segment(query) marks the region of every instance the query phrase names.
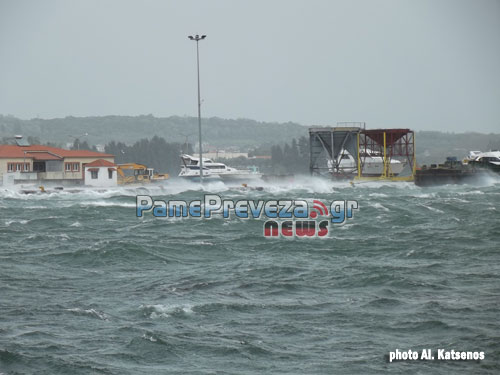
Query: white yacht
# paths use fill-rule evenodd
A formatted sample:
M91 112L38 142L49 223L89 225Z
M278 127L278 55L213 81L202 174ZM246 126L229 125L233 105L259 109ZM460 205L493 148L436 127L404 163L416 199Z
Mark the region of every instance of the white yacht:
M492 163L496 165L500 165L500 151L496 150L487 152L475 151L470 151L468 157L464 160L469 161L473 161L471 160L480 161L486 161Z
M219 162L215 162L212 160L207 158L203 158L203 178L214 179L219 179L225 182L230 181L250 182L261 177L261 173L254 171L236 169ZM179 177L193 179L199 179L200 175L199 160L200 158L185 154L181 156L182 163Z
M377 153L367 149L365 154L360 154L360 160L363 165L363 176L379 176L383 173L384 163L383 156ZM330 172L335 173L352 174L357 173L357 161L347 150L343 150L339 155L336 163L334 163L332 159L328 160L328 165ZM391 159L389 167L392 174L396 176L400 174L406 165L399 160Z
M485 167L497 172L500 172L500 151L495 150L487 152L475 151L470 151L468 157L464 159L464 164L476 165L480 167Z

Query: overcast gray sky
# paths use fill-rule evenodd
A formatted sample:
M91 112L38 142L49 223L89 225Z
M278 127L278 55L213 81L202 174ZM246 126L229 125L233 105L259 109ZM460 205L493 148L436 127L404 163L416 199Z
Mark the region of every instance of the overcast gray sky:
M202 105L202 115L207 117L248 118L264 121L293 122L328 125L341 121L365 121L369 127L409 127L420 130L500 132L500 0L351 0L347 1L319 0L248 1L228 0L137 1L127 0L30 0L0 0L0 114L11 114L20 118L107 115L128 115L151 114L159 117L175 115L197 116L195 43L187 39L188 34L207 34L207 39L200 42Z

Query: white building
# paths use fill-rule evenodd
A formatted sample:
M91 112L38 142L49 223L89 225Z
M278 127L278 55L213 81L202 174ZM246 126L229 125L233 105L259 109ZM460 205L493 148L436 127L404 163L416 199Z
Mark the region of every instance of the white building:
M88 186L101 187L112 187L117 186L117 171L116 166L114 163L101 159L99 159L85 165L84 168L85 169L84 176L84 184Z

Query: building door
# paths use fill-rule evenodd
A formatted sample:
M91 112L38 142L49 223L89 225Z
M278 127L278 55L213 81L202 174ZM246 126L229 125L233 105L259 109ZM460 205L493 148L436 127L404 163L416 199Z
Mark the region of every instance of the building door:
M33 171L36 172L46 172L46 168L45 163L44 161L34 161L33 164Z

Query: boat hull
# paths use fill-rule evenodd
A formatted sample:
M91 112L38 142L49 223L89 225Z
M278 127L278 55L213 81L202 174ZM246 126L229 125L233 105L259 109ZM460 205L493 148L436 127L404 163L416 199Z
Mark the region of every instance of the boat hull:
M478 183L479 177L487 175L482 170L465 170L450 168L430 168L432 169L421 170L417 170L415 176L414 181L415 185L422 187L427 186L433 186L451 184L471 184Z
M200 182L200 176L198 175L191 175L189 176L179 176L179 178L183 179L183 180L195 182ZM220 180L219 176L215 175L209 175L205 176L204 174L203 178L203 181L220 181Z

